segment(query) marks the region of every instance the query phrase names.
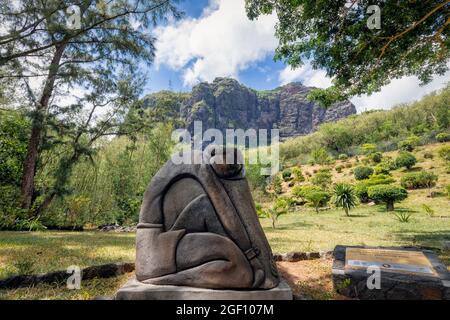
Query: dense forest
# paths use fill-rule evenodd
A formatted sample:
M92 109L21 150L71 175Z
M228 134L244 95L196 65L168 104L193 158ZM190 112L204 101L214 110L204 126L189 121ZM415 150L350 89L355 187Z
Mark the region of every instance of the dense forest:
M2 195L0 202L0 228L22 230L61 227L93 226L106 223L131 224L136 222L144 191L151 178L170 156L174 143L171 139L172 131L177 124L170 111L164 120L151 117L152 121L145 121L145 127L133 136L104 137L95 142L91 153L80 158L72 168L64 165L72 150L69 137L59 143L50 144L42 150L36 175L35 207L31 210L20 210L20 185L31 121L29 115L18 110L0 110L0 191ZM290 139L280 145L281 166L297 166L313 162L319 163L363 153L362 145L375 145L377 150L387 151L441 141L448 140L450 135L450 85L443 90L433 93L410 105L402 105L387 111L371 111L349 117L338 122L322 124L317 131L309 135ZM60 192L43 211L35 210L61 175L67 175L67 181ZM248 165L247 173L252 189L264 189L268 179L260 175L258 165ZM162 99L158 110L171 110L171 99Z

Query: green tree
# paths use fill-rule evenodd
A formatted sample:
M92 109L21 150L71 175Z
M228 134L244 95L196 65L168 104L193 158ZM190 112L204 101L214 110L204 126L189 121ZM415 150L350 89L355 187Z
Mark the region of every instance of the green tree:
M326 169L320 169L313 177L311 180L312 183L317 186L321 187L322 189L326 189L331 185L332 181L332 176L330 170Z
M368 194L369 198L378 201L386 203L386 211L394 211L394 203L402 200L406 199L408 195L406 190L403 188L390 185L376 185L368 188Z
M280 216L288 213L289 208L290 206L289 202L285 198L279 197L280 198L276 198L272 205L269 209L265 210L260 206L257 208L257 212L258 216L270 218L271 220L273 230L274 229L276 229L277 222Z
M359 167L355 167L353 171L356 180L362 180L367 179L373 174L374 170L370 167L362 166L357 166Z
M349 210L350 210L356 206L357 198L355 194L354 189L351 185L344 183L340 183L335 185L333 199L334 197L334 203L336 207L342 207L347 215L345 216L349 216Z
M319 213L319 207L323 207L327 204L331 197L329 193L325 191L319 190L309 190L305 192L304 193L304 197L315 209L316 213Z
M447 62L450 56L450 31L448 18L450 7L448 0L416 1L377 0L373 1L340 1L336 2L297 0L290 1L280 0L245 0L248 17L255 20L259 15L276 13L278 17L276 32L279 42L275 58L286 62L293 67L298 67L310 60L313 67L326 70L328 76L333 77L333 86L325 90L316 90L310 96L326 105L356 95L374 93L395 78L415 75L424 83L430 82L435 74L442 75L448 70ZM379 13L381 17L381 26L369 27L374 18ZM381 12L376 13L373 5L377 5Z
M0 22L2 26L0 62L0 84L6 84L18 97L25 96L24 101L18 103L31 106L32 123L22 175L22 208L29 209L33 206L33 196L36 191L35 179L40 153L55 144L67 144L72 150L61 158L55 173L54 183L38 206L37 213L47 207L55 196L66 193L65 187L74 165L80 158L92 156L94 144L100 137L130 133L121 123L128 110L139 107L139 94L145 83L139 63L151 64L154 57L154 39L148 32L148 28L171 13L176 17L180 16L171 1L116 0L111 2L99 1L28 1L3 1L0 7ZM73 4L77 8L81 18L79 26L68 26L69 12L74 12ZM36 91L28 82L34 78L42 83Z

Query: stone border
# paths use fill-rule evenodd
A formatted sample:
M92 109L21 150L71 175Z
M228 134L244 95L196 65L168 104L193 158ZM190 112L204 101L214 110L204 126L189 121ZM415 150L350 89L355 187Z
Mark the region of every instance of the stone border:
M320 251L316 252L292 252L281 254L274 254L274 260L276 261L291 262L295 262L307 260L314 260L324 258L332 258L333 256L333 251Z
M70 275L65 271L57 271L44 274L34 275L20 275L0 280L0 289L13 289L32 286L43 283L50 284L61 284L65 283ZM110 264L107 264L89 267L82 269L82 279L85 280L96 278L108 278L117 276L134 271L135 268L134 263L114 263Z

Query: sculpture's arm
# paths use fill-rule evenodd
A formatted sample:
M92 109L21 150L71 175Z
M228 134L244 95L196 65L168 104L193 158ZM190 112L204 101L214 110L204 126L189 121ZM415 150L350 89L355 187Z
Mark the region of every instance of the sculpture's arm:
M136 278L140 281L169 274L176 272L176 251L178 243L185 233L185 230L168 231L164 232L162 224L139 223L137 227L136 238L136 255Z

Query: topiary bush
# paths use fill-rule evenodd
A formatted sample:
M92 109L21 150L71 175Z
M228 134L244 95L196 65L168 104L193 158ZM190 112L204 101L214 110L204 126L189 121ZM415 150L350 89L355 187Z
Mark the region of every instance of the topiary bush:
M344 167L343 165L338 165L335 167L335 171L339 173L341 173Z
M408 173L404 175L401 179L401 186L407 189L413 189L430 188L436 185L437 179L438 181L438 176L431 172L428 172L422 171L420 172Z
M406 189L400 187L389 185L376 185L368 188L368 197L376 201L382 202L386 204L386 211L394 211L394 203L406 199L408 195Z
M340 154L338 157L339 160L344 161L348 160L348 158L349 158L347 154Z
M362 203L366 203L370 201L370 199L368 195L368 188L371 186L379 185L388 184L395 182L395 180L391 176L382 174L377 174L379 175L373 174L375 175L371 175L369 179L364 180L358 183L354 188L355 193Z
M374 171L371 167L363 166L359 166L355 168L354 168L353 172L356 180L362 180L367 179L372 175Z
M322 187L320 188L325 189L332 184L332 177L331 173L329 169L320 169L313 177L311 180L312 183L317 186Z
M398 169L399 168L404 167L409 170L410 169L417 163L417 160L415 156L411 153L406 151L401 151L403 152L400 152L398 157L396 158L395 163Z
M450 141L450 134L448 133L440 133L436 135L436 140L439 142L446 142Z
M420 142L420 138L414 135L412 135L407 138L408 139L403 140L398 143L398 148L401 150L410 152L414 150L414 149Z
M376 163L380 163L382 160L383 156L381 152L376 152L370 155L370 160L371 158L372 162Z
M290 169L286 169L282 171L282 177L285 182L290 181L292 178L292 170Z

